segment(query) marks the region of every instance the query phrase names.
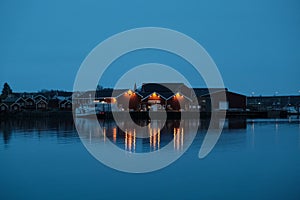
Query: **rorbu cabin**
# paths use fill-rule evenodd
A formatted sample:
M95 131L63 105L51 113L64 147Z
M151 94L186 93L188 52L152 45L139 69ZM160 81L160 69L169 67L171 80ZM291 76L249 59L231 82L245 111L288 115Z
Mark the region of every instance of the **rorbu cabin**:
M20 97L14 102L17 103L21 106L21 109L24 109L26 106L26 100L22 97Z
M10 110L13 112L17 112L21 111L21 106L17 103L13 103L10 107L12 108Z
M142 97L140 94L134 91L130 90L127 90L115 97L118 108L122 110L137 111L140 109L140 104Z
M140 111L141 107L141 103L142 97L138 92L133 92L133 90L131 96L130 94L129 106L129 110L134 111Z
M72 109L72 102L69 100L68 100L64 102L61 106L62 109L67 111L71 111Z
M25 101L25 109L32 110L36 109L35 102L35 100L33 98L29 97L25 99L26 103Z
M69 99L65 104L65 109L71 111L72 109L72 103Z
M192 104L191 93L191 89L186 86L182 83L146 83L144 84L143 84L141 89L139 93L143 96L142 103L142 107L143 109L147 108L147 110L151 108L152 107L160 109L165 109L171 111L173 111L188 110L191 104Z
M3 103L1 103L0 106L0 112L8 112L9 110L9 106L7 104Z
M167 108L166 107L166 97L165 97L159 93L154 91L155 92L148 93L143 93L145 97L144 96L141 100L141 108L143 111L150 110L150 109L154 111L155 111Z
M48 103L43 99L41 99L37 101L36 105L36 109L39 110L47 110Z
M65 104L69 101L65 99L59 102L59 109L61 110L65 110Z
M180 111L189 110L191 106L192 102L192 99L183 94L179 92L175 93L177 94L174 94L167 99L167 107L169 110L173 110Z

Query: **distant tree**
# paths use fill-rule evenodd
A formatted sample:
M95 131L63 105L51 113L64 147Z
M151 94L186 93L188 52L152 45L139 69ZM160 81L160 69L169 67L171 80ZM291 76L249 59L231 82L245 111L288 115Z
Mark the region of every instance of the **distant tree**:
M4 85L2 91L2 97L6 98L9 94L12 94L12 90L9 85L8 83L4 83Z

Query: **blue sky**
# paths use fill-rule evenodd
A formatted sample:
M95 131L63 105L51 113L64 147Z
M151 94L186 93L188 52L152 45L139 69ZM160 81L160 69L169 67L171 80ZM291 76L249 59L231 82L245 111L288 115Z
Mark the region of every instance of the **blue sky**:
M77 1L19 1L1 0L0 5L0 23L1 27L0 36L0 86L5 82L9 83L14 91L36 91L42 89L57 89L72 90L74 79L82 61L96 45L110 36L125 30L139 27L154 26L169 28L179 31L195 39L206 49L217 65L222 75L225 84L230 90L248 95L253 91L257 95L272 95L276 92L280 94L299 94L300 86L299 76L300 72L300 2L296 0L273 0L225 1L221 0L199 1L139 1L91 1L87 0ZM180 68L181 61L175 62L172 56L155 56L150 52L140 53L136 59L134 57L123 60L122 64L130 69L130 65L148 62L171 63ZM200 77L194 77L191 84L197 87L204 86ZM114 80L108 78L101 83L105 86L112 86ZM110 70L114 74L123 75L117 70Z

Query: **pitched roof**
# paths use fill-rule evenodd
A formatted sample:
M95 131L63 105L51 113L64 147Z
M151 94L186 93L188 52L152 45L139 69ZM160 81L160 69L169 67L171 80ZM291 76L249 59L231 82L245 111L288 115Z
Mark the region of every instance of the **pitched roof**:
M160 96L164 99L166 100L167 99L164 95L167 95L165 94L163 95L163 94L157 92L149 92L147 93L143 93L145 94L141 97L143 97L142 101L148 98L148 96L149 98L151 94L152 95L154 93L155 93Z
M161 94L163 96L167 98L168 98L171 96L172 96L178 92L179 92L187 97L191 97L191 88L187 87L184 83L144 83L141 88L140 91L141 93L148 92L157 92Z
M27 97L25 100L27 103L28 101L29 100L36 101L31 97Z
M4 105L4 106L8 108L10 106L5 103L0 103L0 106Z
M40 99L35 103L38 104L41 102L43 102L47 104L49 103L42 98Z
M141 90L144 92L151 92L155 91L159 92L172 91L178 91L182 90L183 87L187 87L182 83L143 83Z
M209 95L211 93L220 92L218 91L223 91L224 89L224 88L193 88L195 95L198 97ZM227 88L226 89L225 87L225 91L227 91Z
M21 107L21 105L15 102L16 103L14 103L9 106L14 107L12 106L16 105L20 107Z
M26 101L23 97L19 97L15 102L17 102L21 101L26 102Z
M102 89L104 90L100 90L96 92L96 98L103 98L108 97L106 98L113 97L117 97L128 91L128 89Z

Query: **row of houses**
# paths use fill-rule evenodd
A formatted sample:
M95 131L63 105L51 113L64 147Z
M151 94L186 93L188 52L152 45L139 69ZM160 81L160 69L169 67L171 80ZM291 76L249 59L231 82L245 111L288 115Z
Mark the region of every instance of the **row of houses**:
M190 88L182 83L144 83L140 88L132 90L128 89L105 89L97 91L89 91L82 94L73 95L74 106L76 107L93 103L92 100L96 103L108 104L112 107L109 109L116 109L120 111L126 110L135 111L146 111L150 110L157 111L163 109L177 111L199 110L204 112L208 112L212 109L239 111L246 111L246 96L236 93L228 91L226 88ZM220 98L225 91L225 99ZM212 102L212 99L217 99L216 101Z
M71 111L72 109L72 99L71 97L72 93L68 93L64 92L65 95L62 96L57 93L54 95L50 96L45 94L33 93L27 94L29 93L15 93L9 94L6 98L1 101L0 106L0 112L17 112L25 110L29 111L38 110L42 111L53 110L67 110Z
M230 91L225 88L190 88L182 83L144 83L140 88L128 89L103 89L95 91L90 91L77 93L58 91L52 91L40 93L14 93L9 95L4 99L0 99L0 112L18 112L24 110L62 110L71 111L73 107L76 108L82 105L86 105L94 103L105 106L109 109L113 109L121 111L127 110L134 111L146 111L151 110L156 111L164 109L171 111L195 110L205 112L209 112L213 109L218 110L236 111L241 112L246 110L251 111L285 110L291 113L300 113L300 96L255 96L250 97ZM225 91L226 99L221 99Z

